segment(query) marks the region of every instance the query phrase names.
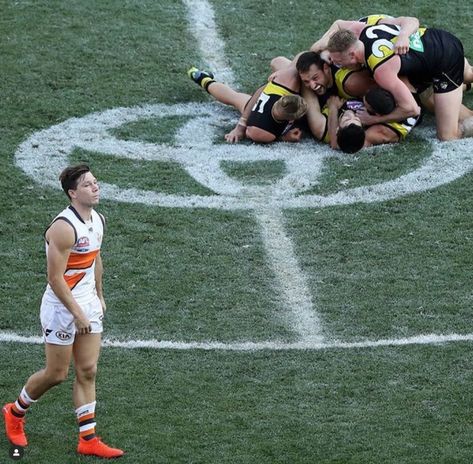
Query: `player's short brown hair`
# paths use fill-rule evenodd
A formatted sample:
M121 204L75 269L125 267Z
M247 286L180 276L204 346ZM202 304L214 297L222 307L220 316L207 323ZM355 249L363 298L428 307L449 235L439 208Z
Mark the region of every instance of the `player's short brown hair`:
M59 177L61 184L62 188L70 200L69 190L76 190L78 182L81 176L82 176L88 172L91 172L89 166L85 164L78 164L80 165L66 167L61 173Z
M297 95L286 95L279 100L275 103L279 108L282 117L286 120L290 121L299 119L305 115L307 111L307 104L301 96Z
M333 34L329 39L327 48L329 52L338 52L342 53L346 51L358 40L356 36L352 31L345 29L341 29Z

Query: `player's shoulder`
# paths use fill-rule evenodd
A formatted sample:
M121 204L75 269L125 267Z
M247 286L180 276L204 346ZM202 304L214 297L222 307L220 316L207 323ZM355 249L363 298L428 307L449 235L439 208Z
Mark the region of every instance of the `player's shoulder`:
M393 17L388 15L382 14L376 14L372 15L369 15L362 17L358 19L358 22L361 22L367 25L367 26L371 26L380 24L383 20L389 19L393 19Z

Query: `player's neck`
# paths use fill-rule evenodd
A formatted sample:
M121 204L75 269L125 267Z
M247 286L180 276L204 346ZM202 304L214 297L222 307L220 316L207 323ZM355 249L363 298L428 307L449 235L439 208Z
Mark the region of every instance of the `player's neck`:
M76 211L80 216L84 222L87 222L91 220L93 207L80 204L79 204L75 202L71 202L71 205Z
M366 65L365 54L365 48L364 44L360 41L358 41L355 50L354 49L356 59L359 64Z

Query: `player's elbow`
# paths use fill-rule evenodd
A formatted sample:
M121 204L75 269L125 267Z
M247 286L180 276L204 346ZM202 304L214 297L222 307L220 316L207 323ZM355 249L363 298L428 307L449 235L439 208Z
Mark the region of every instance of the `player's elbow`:
M53 291L57 294L60 290L59 291L60 287L65 285L65 281L64 276L63 274L49 273L48 274L47 279L49 284Z
M420 116L421 110L420 106L415 103L411 104L409 104L401 106L401 108L406 118L409 117L416 117Z
M277 56L272 59L270 63L271 70L274 72L288 66L291 63L289 59L285 57L281 56Z
M409 23L412 27L413 29L417 29L420 27L420 23L417 17L403 17L401 18L405 23Z

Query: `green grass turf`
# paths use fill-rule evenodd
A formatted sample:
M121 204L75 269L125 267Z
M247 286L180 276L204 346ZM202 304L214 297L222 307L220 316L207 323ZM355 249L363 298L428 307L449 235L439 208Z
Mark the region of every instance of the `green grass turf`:
M470 342L441 345L316 351L248 352L103 349L98 382L99 433L112 444L123 447L129 453L120 462L141 463L471 463L472 447ZM185 5L179 1L37 1L2 1L2 103L0 107L0 259L0 329L28 335L39 335L38 308L46 280L43 229L65 205L64 193L40 186L14 165L14 152L20 143L35 132L72 118L117 107L211 101L185 74L190 65L205 65L187 26ZM472 177L470 173L447 186L387 202L285 212L286 227L327 336L341 341L401 337L430 333L471 333ZM105 335L123 339L155 339L183 341L236 341L294 340L296 336L284 322L284 309L253 212L162 208L104 200L99 207L109 221L104 245L105 289L109 307ZM234 2L219 0L211 3L239 89L250 93L268 78L270 58L279 55L292 56L312 43L337 17L352 18L385 11L394 15L417 15L425 25L447 28L462 38L468 58L473 61L472 10L463 2L372 2L351 2L340 7L338 2ZM402 145L328 160L319 183L309 192L326 195L341 189L391 180L418 167L430 152L429 144L414 135ZM23 462L37 463L96 462L75 455L76 433L69 380L46 395L29 413L27 431L31 443ZM69 159L88 161L101 181L174 194L212 195L212 191L198 183L176 163L134 161L77 149ZM43 366L42 346L0 343L0 400L14 400L29 374ZM119 139L171 145L185 117L170 117L123 125L112 132ZM228 176L249 184L268 185L284 176L286 166L280 161L226 162L222 165ZM7 440L0 437L0 462L9 462ZM473 106L472 94L465 96L466 105ZM230 127L216 128L221 137Z

